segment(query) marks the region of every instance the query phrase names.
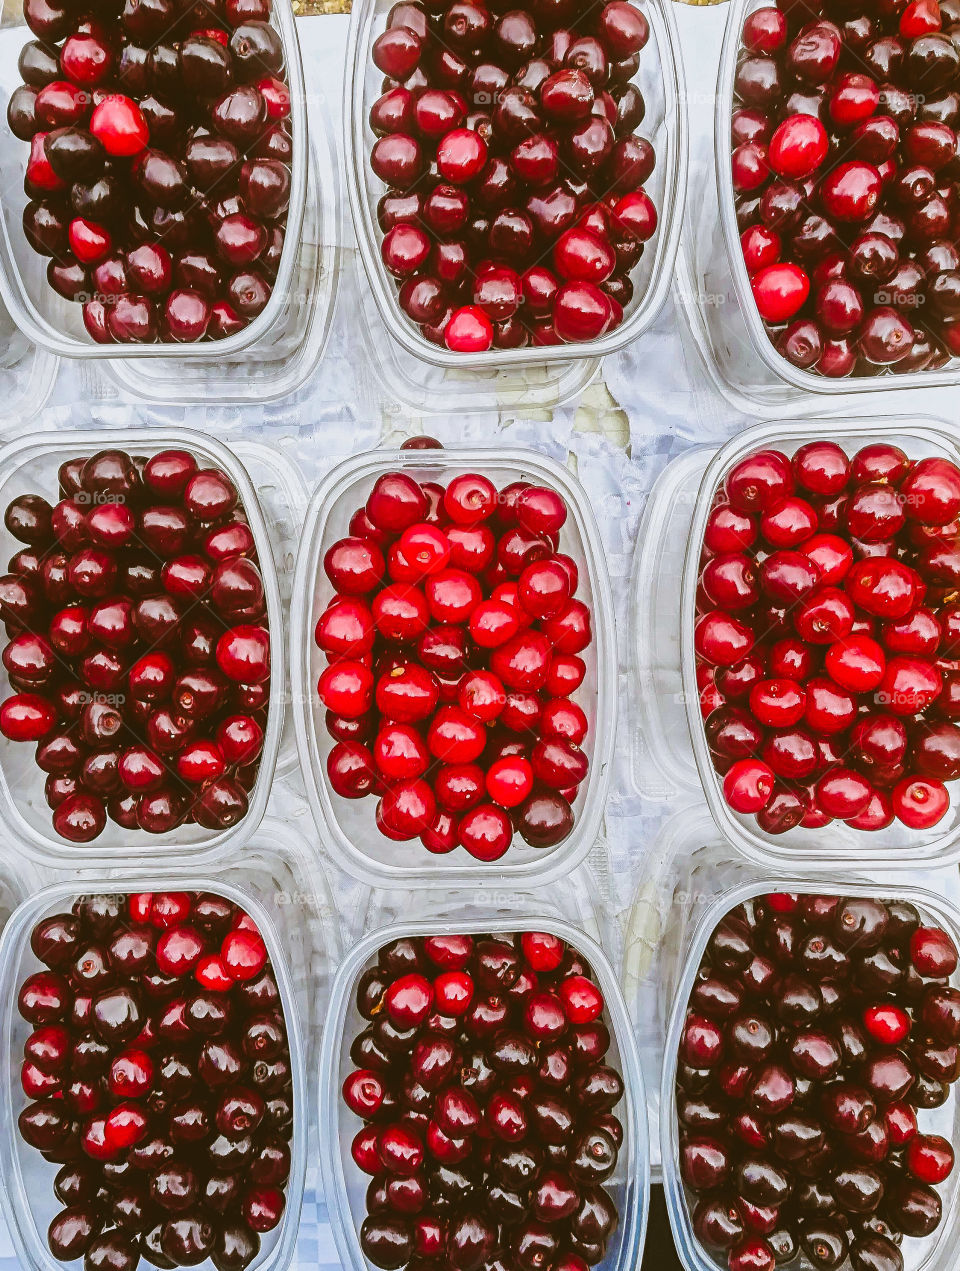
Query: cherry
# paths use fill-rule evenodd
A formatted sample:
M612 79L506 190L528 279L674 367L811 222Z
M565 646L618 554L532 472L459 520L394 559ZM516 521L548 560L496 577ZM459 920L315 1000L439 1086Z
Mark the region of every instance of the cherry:
M902 1008L892 1005L882 1005L868 1008L864 1013L864 1026L872 1038L883 1045L899 1045L909 1035L911 1023L909 1015Z
M936 928L918 927L912 934L910 940L910 953L911 961L921 975L934 978L952 975L957 966L957 952L952 940L945 932Z
M138 154L147 145L149 133L141 112L131 99L120 96L105 100L95 107L90 122L90 130L111 156L125 157Z
M954 520L960 512L960 483L956 469L948 461L937 458L926 458L918 461L904 478L901 488L906 513L912 519L927 525L944 525Z
M703 616L697 625L695 632L695 642L698 654L708 662L718 666L732 666L742 661L753 646L754 639L752 630L734 617L718 611L714 611Z
M828 153L829 141L826 131L818 119L808 115L794 115L784 120L778 127L770 140L769 153L770 164L779 175L797 180L810 176L820 167Z
M748 272L752 275L766 267L775 264L779 260L782 248L780 236L774 231L763 226L753 226L744 231L741 237L741 245Z
M419 1027L430 1013L434 998L432 984L421 975L412 974L393 981L384 998L384 1005L391 1019L401 1029Z
M535 770L527 760L521 756L504 758L493 763L486 774L486 789L493 802L504 808L514 808L523 803L530 795L533 789Z
M952 1171L954 1162L954 1153L950 1144L939 1135L917 1135L909 1142L906 1153L906 1164L909 1172L918 1182L929 1185L935 1185L945 1181Z
M845 587L855 603L869 614L885 619L904 619L915 606L917 594L917 577L915 571L898 560L877 558L872 560L861 561L854 565L845 581Z
M754 296L761 315L767 322L778 324L791 320L806 303L810 290L809 278L799 266L778 262L756 271L751 281Z
M744 813L759 811L767 805L773 792L774 778L772 771L762 762L752 759L737 760L727 771L723 783L724 796L729 805L736 811Z
M825 668L832 679L841 686L857 693L867 692L877 687L885 679L886 661L882 647L868 636L852 635L828 647L825 657Z
M933 702L941 690L942 684L940 675L936 668L918 659L904 656L895 656L889 660L881 679L882 701L891 712L898 715L909 715L917 713Z
M377 38L372 47L372 58L377 67L385 74L395 79L405 80L416 68L421 56L421 41L415 32L404 26L390 29Z

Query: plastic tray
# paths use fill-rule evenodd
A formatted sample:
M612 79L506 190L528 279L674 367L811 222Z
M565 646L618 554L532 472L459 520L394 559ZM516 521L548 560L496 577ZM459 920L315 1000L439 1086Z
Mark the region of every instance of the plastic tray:
M66 909L77 896L99 892L126 893L143 889L145 875L126 877L63 883L44 889L18 908L0 940L0 984L6 1006L0 1018L0 1085L10 1112L0 1138L0 1173L4 1182L0 1194L4 1214L21 1265L37 1271L55 1271L59 1264L48 1249L45 1232L60 1206L52 1190L56 1169L20 1139L15 1117L27 1102L20 1088L19 1071L23 1045L31 1026L19 1016L16 1004L19 983L41 965L29 949L29 931L40 918ZM296 1003L288 960L290 932L284 931L284 943L273 920L243 875L243 868L234 861L233 883L217 877L194 877L183 875L148 876L150 888L217 892L244 908L256 922L265 941L279 989L288 1037L295 1107L290 1176L285 1187L286 1205L281 1225L265 1238L251 1271L283 1271L294 1258L307 1163L307 1127L311 1124L299 1010Z
M373 42L385 27L391 0L362 0L352 8L344 92L344 147L347 159L347 190L364 267L382 319L391 336L410 353L439 368L476 370L567 362L577 358L595 359L623 347L647 331L661 309L671 284L686 193L688 145L684 81L674 17L669 2L646 0L640 6L650 22L650 41L640 56L640 67L634 81L643 93L648 113L639 130L651 140L657 152L657 166L646 187L659 212L659 227L634 275L636 294L621 327L591 343L503 350L465 356L430 343L400 311L395 289L381 261L376 207L385 188L367 162L374 139L368 124L369 109L380 94L382 79L369 54Z
M338 291L340 249L337 201L339 172L328 119L323 111L311 134L311 162L304 216L289 294L270 332L252 349L238 357L216 357L220 344L201 345L207 357L184 360L178 356L149 360L112 359L104 364L105 372L120 386L140 398L165 406L215 401L219 405L275 402L298 390L311 378L322 360L330 336Z
M65 300L46 281L46 259L32 250L22 231L22 213L28 199L22 187L29 147L4 127L0 138L0 292L14 322L33 343L61 357L99 359L117 358L117 345L100 345L85 331L80 304ZM271 296L263 311L243 330L216 343L219 359L228 358L258 343L275 326L294 285L308 184L307 169L309 151L303 70L291 0L274 0L271 20L283 43L285 73L290 92L293 153L289 209L285 229L285 242ZM0 80L7 98L21 81L15 65L21 46L34 37L18 10L16 20L7 25L0 36ZM163 358L175 347L178 360L211 359L210 346L205 342L190 343L125 344L123 357L137 360Z
M478 910L475 904L463 910L445 908L444 916L375 930L349 952L337 974L324 1033L320 1070L320 1120L328 1129L321 1142L321 1170L341 1267L369 1271L357 1236L365 1211L364 1200L368 1181L351 1159L349 1146L360 1124L339 1096L344 1078L353 1069L349 1054L352 1039L364 1024L354 1003L355 985L362 971L375 962L379 948L397 937L455 931L467 933L539 930L555 933L585 955L603 992L612 1038L610 1062L624 1075L625 1099L615 1110L624 1125L625 1136L616 1173L606 1185L621 1215L618 1230L598 1271L632 1271L639 1265L644 1244L649 1198L649 1163L643 1082L632 1029L615 976L601 948L572 925L521 901L520 905L507 903Z
M28 863L10 856L0 856L0 933L5 927L22 902L44 884L41 875Z
M31 344L16 327L4 305L0 303L0 399L4 404L0 416L0 439L5 439L16 435L21 428L43 408L53 391L60 363L57 357Z
M680 978L690 925L715 901L716 896L758 875L758 868L731 852L705 806L699 801L666 819L657 835L647 846L637 870L639 879L626 920L621 982L631 1015L637 1024L639 1053L647 1094L652 1176L654 1181L662 1182L660 1114L661 1086L668 1030Z
M116 446L138 454L150 454L174 445L186 448L207 464L222 468L236 484L254 536L265 589L271 649L272 691L260 768L254 789L250 792L248 814L235 826L221 833L186 824L162 836L124 830L110 820L99 838L88 844L69 844L55 836L44 796L44 774L36 767L31 746L0 739L0 799L8 827L35 861L47 865L102 866L130 861L132 843L163 852L164 862L172 865L182 853L195 863L217 858L227 844L248 838L264 816L277 762L284 715L285 651L279 587L273 561L274 546L247 469L225 446L190 429L75 431L44 440L28 440L12 443L0 451L0 506L5 507L14 496L36 492L56 501L58 467L65 459ZM0 534L0 545L8 556L21 547L5 529ZM6 687L5 672L0 682Z
M561 465L531 452L503 447L496 450L378 451L348 459L333 469L315 494L308 513L296 575L290 637L292 685L301 768L320 835L339 865L360 880L378 885L440 887L479 881L546 882L573 868L591 849L600 827L609 782L616 728L616 650L612 596L593 512L582 488ZM332 794L326 774L326 758L334 743L324 727L324 712L315 688L326 661L313 640L316 621L334 593L321 565L328 546L347 534L350 517L364 503L376 477L395 468L413 473L418 479L445 482L458 473L479 470L499 486L524 478L558 488L568 504L568 520L561 533L561 547L574 557L580 572L579 595L593 612L593 643L583 656L588 670L576 697L587 713L590 729L584 746L591 768L575 804L576 822L571 835L554 849L538 851L517 841L495 866L474 861L461 848L447 856L430 856L418 841L398 844L383 837L375 827L375 799L345 800Z
M239 438L230 442L231 451L246 469L255 488L266 525L277 575L283 623L289 622L293 598L296 560L309 498L308 490L301 471L283 451L258 441L249 441ZM284 710L276 766L277 777L294 772L298 762L293 712ZM286 701L290 700L290 664L284 663Z
M960 362L956 358L944 369L900 374L890 371L871 377L848 377L840 381L795 367L777 352L758 314L743 256L736 221L731 174L730 120L734 106L734 83L744 17L763 4L763 0L734 0L728 5L715 102L713 155L702 178L705 187L716 181L715 196L691 202L692 216L684 236L683 268L691 304L684 305L692 332L703 356L717 369L724 385L771 410L802 401L802 394L811 392L836 398L849 411L871 409L862 396L906 389L954 386L960 381Z
M960 910L932 892L895 883L889 886L859 876L816 883L780 874L765 879L754 870L752 879L742 881L719 896L698 914L688 905L685 922L675 933L679 955L674 967L678 974L669 999L674 1003L666 1034L660 1100L660 1141L664 1191L677 1250L686 1271L715 1271L723 1264L699 1243L693 1232L691 1211L678 1168L679 1139L675 1087L678 1051L689 998L708 939L723 917L739 904L772 890L902 900L915 905L924 919L943 927L960 945ZM906 1271L945 1271L955 1265L957 1226L960 1216L960 1177L955 1173L938 1188L943 1204L943 1219L935 1233L924 1239L905 1238L902 1247ZM956 1143L960 1140L960 1099L954 1087L947 1102L939 1109L919 1112L922 1132L940 1134Z
M350 297L361 313L360 332L367 364L373 371L380 386L383 410L390 412L412 412L416 415L449 414L451 400L455 400L457 414L489 412L494 419L500 414L528 419L531 412L551 410L579 396L597 376L601 365L600 358L584 356L565 361L532 363L520 367L495 365L483 370L459 366L449 370L435 366L392 339L359 260L351 263Z
M790 870L866 869L872 867L906 871L960 861L960 802L955 793L946 819L929 831L912 831L898 822L882 832L872 834L836 822L820 830L797 828L779 836L763 833L752 816L734 814L722 796L722 783L711 762L701 718L693 644L696 589L704 528L714 494L730 467L746 455L769 446L791 454L807 441L828 435L850 452L871 441L890 440L915 458L937 453L960 463L960 448L950 435L949 426L934 420L915 417L834 421L828 427L817 421L779 421L747 429L718 451L686 454L668 468L653 498L647 524L650 540L642 540L635 581L634 650L644 691L638 712L641 737L634 747L639 772L646 772L645 755L654 756L659 774L677 790L689 787L690 762L679 721L684 714L700 783L717 824L731 843L751 860ZM670 599L681 542L685 543L680 614Z
M669 797L679 790L700 789L684 706L677 601L681 589L690 521L705 467L716 450L700 447L680 455L664 470L647 499L638 534L632 582L631 609L633 617L630 641L636 682L635 704L640 726L631 730L634 781L641 793L657 798Z

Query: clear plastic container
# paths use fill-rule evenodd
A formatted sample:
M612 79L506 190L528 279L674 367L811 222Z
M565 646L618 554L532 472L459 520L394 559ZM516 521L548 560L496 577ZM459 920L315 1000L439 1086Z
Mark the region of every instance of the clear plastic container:
M686 108L679 45L671 5L660 0L646 0L640 5L650 24L650 40L640 56L640 67L634 79L648 107L640 129L657 151L657 167L645 187L659 210L659 226L634 274L635 296L620 328L592 342L464 355L433 345L400 310L394 283L381 262L377 204L386 188L368 165L373 138L368 121L370 108L381 92L382 76L369 56L373 42L385 28L392 0L363 0L352 7L344 88L344 146L347 164L347 186L357 239L370 287L387 331L407 351L434 366L454 370L485 370L567 362L580 358L595 359L620 349L650 328L671 286L686 192L688 145Z
M63 298L49 286L46 277L47 258L37 254L27 242L22 229L22 212L28 200L22 184L30 147L5 128L0 133L0 187L4 192L0 220L0 294L16 325L33 343L59 356L73 358L116 359L119 346L97 344L85 330L81 305ZM271 296L263 311L241 331L215 343L188 344L168 342L123 345L123 357L139 360L169 357L172 348L178 360L227 359L252 346L271 333L289 302L295 282L308 184L307 170L309 149L303 69L291 0L274 0L271 20L281 39L291 103L290 119L293 150L289 208L285 228L285 242ZM7 98L21 81L15 63L22 45L33 38L19 11L0 36L0 63Z
M679 790L699 789L699 781L684 708L677 602L682 583L689 526L703 471L715 451L701 446L674 459L660 475L648 497L638 532L632 583L631 611L633 615L631 641L636 688L635 701L640 727L630 730L635 783L642 794L655 798L671 797Z
M104 363L104 371L122 388L145 400L167 407L184 404L215 402L220 405L274 402L297 391L312 377L323 357L331 331L338 289L340 252L337 198L339 175L330 122L321 111L320 125L311 132L311 158L307 199L289 292L270 331L251 349L237 357L219 357L220 342L199 345L208 356L182 359L179 344L175 355L153 360L118 358Z
M0 933L4 929L19 906L25 899L43 885L40 873L28 861L16 860L9 857L0 857Z
M247 441L239 438L230 442L231 451L244 466L256 490L272 548L284 625L288 622L292 603L296 558L309 499L309 492L301 471L284 451L257 441ZM298 766L295 730L292 712L284 710L276 768L277 777L291 773ZM290 664L284 663L286 701L289 701Z
M4 306L0 302L0 399L4 403L2 420L0 420L0 439L17 435L23 428L45 405L53 391L60 364L59 359L50 353L33 345L17 328Z
M897 821L881 832L860 831L836 821L820 830L797 828L776 836L763 832L753 816L734 813L723 798L722 783L711 762L700 710L693 639L702 539L713 498L731 467L747 455L770 446L791 456L802 444L827 435L851 454L867 443L886 441L901 447L912 459L938 454L960 464L960 446L946 423L914 416L830 421L778 421L745 430L714 454L702 475L687 534L679 621L683 703L700 778L712 814L728 839L751 859L791 870L826 870L873 867L908 871L960 861L960 793L953 785L950 810L939 824L928 830L912 830Z
M625 1087L624 1099L615 1110L626 1131L615 1175L604 1185L620 1212L619 1227L597 1271L633 1271L642 1261L649 1197L649 1163L644 1088L633 1032L614 972L601 948L574 926L545 909L532 896L512 895L492 904L453 903L438 916L412 922L408 911L402 924L375 930L351 949L338 970L323 1035L319 1083L320 1124L327 1128L321 1142L321 1173L340 1264L351 1271L368 1271L368 1264L359 1245L359 1230L365 1214L365 1197L368 1181L352 1160L349 1147L361 1123L341 1099L342 1082L353 1067L349 1053L353 1038L366 1025L356 1008L355 987L361 973L375 962L379 948L396 938L454 931L470 933L535 930L555 933L581 952L589 963L606 1000L606 1018L612 1037L609 1062L621 1072Z
M0 1199L19 1262L32 1271L55 1271L61 1265L47 1247L46 1232L51 1220L62 1207L52 1188L57 1169L19 1137L17 1117L28 1101L20 1086L19 1073L24 1043L32 1028L17 1012L18 987L26 977L43 967L30 948L30 933L36 921L69 908L78 896L106 892L119 895L142 890L210 891L222 895L244 909L257 923L265 942L278 985L287 1032L294 1092L294 1115L290 1175L284 1189L286 1205L281 1225L262 1238L261 1250L250 1271L285 1271L294 1258L306 1175L308 1128L313 1122L306 1061L301 1034L301 1013L290 968L297 947L291 932L278 925L262 902L251 875L234 859L230 883L220 876L138 875L67 881L44 889L18 908L0 940L0 981L5 1005L0 1016L0 1087L8 1111L0 1137Z
M728 9L716 94L713 175L716 181L716 202L708 196L691 208L690 222L685 230L681 273L690 303L682 306L694 339L704 358L719 372L720 382L747 400L774 409L801 402L804 391L846 400L848 411L852 395L887 393L892 390L955 386L960 380L960 362L956 358L944 369L901 374L887 371L874 376L838 380L797 368L777 352L759 316L743 259L735 212L731 171L730 119L734 108L734 83L744 18L766 0L733 0ZM705 185L710 186L711 171L705 172Z
M916 906L923 920L942 927L960 945L960 909L932 891L896 883L888 885L856 875L850 881L834 879L818 884L778 873L772 877L752 871L752 877L740 881L721 894L711 893L707 907L698 912L688 904L676 933L676 979L663 985L665 1000L673 1004L666 1036L660 1099L660 1142L664 1191L676 1248L686 1271L715 1271L727 1265L700 1244L693 1232L691 1206L678 1170L679 1140L675 1087L678 1053L689 997L710 935L725 915L736 906L773 890L905 901ZM905 1238L902 1245L905 1271L944 1271L954 1267L960 1208L960 1175L956 1171L937 1188L943 1203L943 1220L935 1232L925 1239ZM947 1101L940 1109L919 1112L922 1132L939 1134L956 1144L960 1143L960 1098L954 1086ZM803 1256L796 1264L802 1268L810 1268ZM696 863L696 855L691 859L691 875Z
M8 828L34 860L50 866L103 866L130 863L132 850L158 851L167 866L178 863L181 855L196 863L217 858L229 843L246 841L262 820L273 783L283 724L286 670L280 591L274 562L274 543L248 471L228 447L191 429L163 429L79 431L11 443L0 451L0 509L21 494L35 493L57 502L59 465L68 458L93 454L107 447L119 447L135 455L149 455L172 446L188 449L203 464L222 468L235 483L252 530L263 578L270 635L272 678L271 697L258 777L249 797L248 814L232 829L215 831L188 824L161 835L127 831L110 820L99 838L88 844L66 843L54 833L44 793L45 774L35 765L33 747L0 737L0 802ZM23 547L4 528L0 533L0 549L6 558ZM7 675L3 672L0 683L7 692Z
M341 958L344 940L342 919L314 841L303 832L311 828L305 814L298 829L294 818L274 808L246 843L230 847L204 869L209 878L239 887L262 907L280 936L299 1020L306 1069L311 1072L316 1062L321 1028L327 1010L333 974ZM316 1124L312 1081L304 1092L310 1127ZM150 858L144 858L141 876L152 883Z
M359 328L367 363L380 383L383 412L402 412L425 416L449 413L451 399L455 398L457 414L487 412L494 416L530 418L533 412L551 410L579 396L597 376L601 365L600 358L586 356L547 364L540 362L519 366L497 364L481 370L458 366L449 370L431 364L390 337L389 330L359 261L355 261L351 300L361 313Z
M610 778L616 727L616 642L612 594L594 514L583 488L561 465L532 451L506 448L409 451L378 451L353 457L337 465L318 488L308 512L297 566L291 621L291 678L301 768L320 835L339 865L361 881L386 886L450 887L463 883L549 881L572 869L590 851L600 827ZM322 567L326 549L348 533L349 518L364 504L377 477L395 468L445 485L457 473L480 471L499 487L523 479L557 488L567 502L568 520L561 533L561 548L575 559L580 573L578 595L592 611L593 643L583 654L587 675L575 697L588 716L589 732L583 748L589 759L589 772L574 806L576 820L571 836L553 849L532 849L517 839L503 858L492 865L474 860L462 848L444 856L431 856L419 841L395 842L384 837L375 826L376 799L345 800L331 793L325 763L334 742L327 733L316 685L327 662L313 639L317 620L335 593Z
M758 868L731 852L705 806L699 801L665 819L656 837L648 843L637 868L637 887L625 920L624 953L621 979L625 996L638 1036L638 1048L647 1096L652 1178L662 1183L660 1112L661 1085L666 1053L667 1036L683 966L690 927L719 894L758 876Z
M547 888L513 887L479 889L468 886L451 886L441 894L417 888L373 890L360 926L355 929L357 942L368 933L404 924L431 922L442 917L460 923L470 920L481 924L489 922L513 922L515 929L539 929L533 922L547 917L574 927L606 951L613 947L617 934L616 925L602 899L596 871L589 862L579 866L559 884Z

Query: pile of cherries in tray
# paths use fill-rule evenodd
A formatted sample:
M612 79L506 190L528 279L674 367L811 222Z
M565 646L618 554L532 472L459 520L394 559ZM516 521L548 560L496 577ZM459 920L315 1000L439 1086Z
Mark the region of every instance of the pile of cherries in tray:
M711 936L690 997L681 1043L676 1088L681 1178L695 1194L694 1234L710 1251L727 1252L730 1271L769 1271L802 1255L816 1271L833 1271L848 1261L854 1271L904 1271L900 1240L931 1236L941 1221L942 1201L935 1187L953 1172L954 1148L942 1137L919 1129L918 1112L943 1106L960 1074L960 992L948 984L957 966L957 949L947 932L925 923L907 902L773 893L731 910Z
M242 1271L260 1252L260 1236L279 1225L284 1212L294 1114L291 1069L282 1002L263 940L251 917L224 897L207 892L84 896L67 912L44 918L32 929L31 949L47 968L28 977L19 988L19 1012L34 1030L25 1041L21 1080L30 1104L18 1115L21 1138L59 1168L53 1190L64 1207L50 1223L47 1243L60 1262L83 1258L87 1271L134 1271L141 1257L161 1269L195 1265L210 1257L219 1271Z
M268 303L281 257L291 180L290 104L281 38L270 22L271 0L230 0L201 6L176 0L100 4L95 16L62 0L24 0L24 18L36 38L23 46L19 64L24 83L11 94L7 116L13 135L31 144L24 184L29 200L23 212L23 230L31 248L48 258L47 281L63 298L82 303L85 329L97 343L218 340L241 331Z
M732 121L732 173L742 247L759 313L780 353L795 366L831 377L937 369L960 354L960 227L958 130L960 126L960 4L955 0L901 0L868 8L785 0L780 6L757 9L745 18Z
M575 822L572 804L589 768L582 746L589 728L585 711L571 699L587 672L580 655L592 641L590 610L576 595L579 571L573 559L557 550L568 511L557 491L520 480L498 491L488 478L473 472L455 476L444 486L396 470L378 477L366 502L350 520L350 536L330 546L323 566L337 593L317 621L314 640L330 662L317 685L329 733L336 741L326 763L334 793L346 798L379 797L375 824L387 838L400 841L418 838L432 853L448 853L460 846L480 861L502 858L517 831L532 847L551 848L569 836Z
M378 206L383 264L399 282L399 304L430 341L463 353L592 340L618 327L633 296L632 273L657 225L657 209L642 187L656 166L653 146L634 131L646 115L644 98L632 80L649 37L647 18L627 0L610 0L583 11L573 0L532 4L530 9L488 8L483 0L440 0L439 5L402 0L391 9L386 30L372 45L373 63L386 75L381 96L370 109L370 126L378 138L369 157L373 171L390 188Z
M756 452L732 466L707 518L697 600L695 651L707 742L728 805L738 813L752 814L766 833L825 826L838 819L860 830L884 830L896 818L912 829L929 829L945 817L951 802L945 783L960 775L960 469L938 455L913 461L892 443L868 444L850 458L835 442L814 441L800 447L792 458L775 449Z
M366 1123L352 1141L353 1160L371 1178L359 1240L372 1265L390 1270L438 1265L457 1271L581 1271L602 1261L620 1215L604 1184L616 1169L624 1129L613 1111L625 1092L620 1073L605 1060L611 1039L602 1017L604 999L581 955L555 935L531 932L520 935L452 935L398 940L380 950L378 963L360 977L356 997L358 1011L369 1023L353 1042L350 1059L358 1067L343 1082L343 1100Z
M40 495L17 496L5 510L5 528L26 546L9 560L8 573L0 578L0 612L9 638L1 657L14 693L0 704L0 734L12 741L34 743L56 834L71 842L89 842L103 831L108 817L124 828L164 833L187 821L211 829L228 829L244 817L259 768L270 695L270 644L264 590L253 537L233 482L220 469L204 468L185 450L165 450L145 460L116 449L66 461L59 469L59 501L54 507Z

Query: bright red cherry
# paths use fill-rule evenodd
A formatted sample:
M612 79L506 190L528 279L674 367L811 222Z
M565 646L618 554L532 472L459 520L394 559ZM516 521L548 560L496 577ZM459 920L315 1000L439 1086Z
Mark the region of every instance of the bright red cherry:
M931 1186L944 1182L952 1172L954 1164L954 1152L950 1143L940 1135L924 1135L915 1136L906 1147L906 1165L909 1172L918 1182Z
M862 635L850 635L830 646L825 654L825 668L832 679L842 687L856 693L869 692L881 684L886 670L886 660L882 646L870 637Z
M586 1024L598 1018L604 1008L604 1000L599 988L584 975L571 975L560 982L559 993L567 1019L572 1023L579 1025Z
M795 264L777 263L766 267L758 271L751 280L754 297L761 316L765 321L774 324L785 323L795 316L807 301L810 293L810 281L804 270Z
M782 240L777 233L763 226L750 226L741 234L741 247L748 272L753 275L768 266L776 264L780 259L782 248Z
M723 779L723 788L725 800L733 810L742 813L757 812L766 806L772 796L774 784L774 775L767 765L755 759L743 759L735 762L728 770Z
M452 129L442 139L437 150L437 165L443 179L457 185L471 181L480 174L487 160L487 145L479 134L466 128Z
M769 161L774 170L780 175L793 180L801 180L812 175L821 166L827 155L829 147L828 135L820 120L812 116L800 114L788 117L776 128L769 145Z
M95 106L90 119L90 130L110 156L125 158L138 154L149 144L149 130L140 108L131 98L120 95L111 95L106 97Z
M492 347L494 336L494 328L487 314L478 305L467 305L453 312L445 328L444 339L447 346L451 351L473 353L485 352Z
M882 1045L898 1046L909 1036L911 1025L910 1015L900 1007L892 1004L883 1004L876 1006L868 1007L864 1012L863 1020L865 1028L872 1038Z

